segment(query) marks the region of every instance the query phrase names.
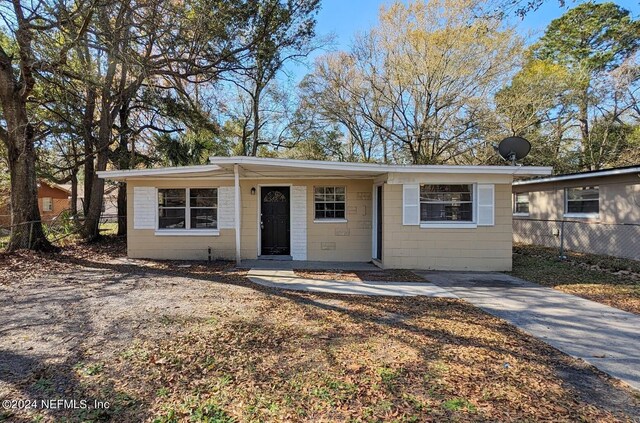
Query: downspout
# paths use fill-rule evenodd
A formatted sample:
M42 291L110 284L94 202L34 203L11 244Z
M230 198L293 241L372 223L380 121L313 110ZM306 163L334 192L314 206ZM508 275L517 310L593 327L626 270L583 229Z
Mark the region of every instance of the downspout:
M239 265L241 264L241 234L240 230L241 226L240 222L241 210L240 194L239 175L239 165L234 163L235 194L234 198L235 204L234 203L235 219L235 230L236 264Z

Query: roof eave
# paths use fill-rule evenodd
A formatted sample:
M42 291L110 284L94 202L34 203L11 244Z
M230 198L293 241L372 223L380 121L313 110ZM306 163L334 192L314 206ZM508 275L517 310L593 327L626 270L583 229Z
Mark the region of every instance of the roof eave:
M157 176L197 173L203 173L220 170L222 167L215 165L201 165L197 166L193 166L173 167L150 169L121 170L109 171L100 171L96 172L98 177L103 179L118 180L124 180L128 178L140 177Z
M514 185L529 185L553 182L574 180L603 177L638 173L640 177L640 166L635 168L617 169L606 170L601 172L567 175L559 175L546 178L543 178L514 182Z
M457 173L480 173L528 176L551 175L552 167L530 166L486 166L464 165L391 165L372 163L335 162L325 161L296 160L273 158L260 158L240 156L230 157L213 157L209 158L212 164L225 165L231 164L258 165L270 165L304 169L316 169L321 168L326 170L347 171L367 171L381 173L444 173L448 172Z

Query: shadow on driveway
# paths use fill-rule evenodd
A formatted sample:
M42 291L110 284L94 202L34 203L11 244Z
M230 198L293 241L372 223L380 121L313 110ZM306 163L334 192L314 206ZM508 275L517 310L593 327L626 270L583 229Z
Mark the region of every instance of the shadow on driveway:
M420 272L418 273L434 283L490 313L507 321L556 348L570 355L584 360L601 370L625 382L640 391L640 316L542 286L500 273L452 272Z

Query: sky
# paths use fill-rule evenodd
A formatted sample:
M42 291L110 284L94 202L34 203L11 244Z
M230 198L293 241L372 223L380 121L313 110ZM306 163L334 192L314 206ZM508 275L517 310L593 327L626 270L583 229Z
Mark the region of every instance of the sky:
M307 65L291 65L286 71L293 83L299 82L305 74L309 72L314 58L329 50L347 50L353 38L357 33L365 31L375 25L380 7L392 3L392 0L321 0L321 8L317 16L317 24L316 31L319 37L334 36L334 44L324 51L318 51L310 56ZM512 22L518 31L531 42L540 37L549 23L571 8L587 0L566 0L566 5L562 8L557 0L546 0L544 4L537 10L529 12L524 19L514 16ZM640 2L636 0L612 0L617 4L630 11L634 18L640 18ZM603 1L595 1L599 4Z

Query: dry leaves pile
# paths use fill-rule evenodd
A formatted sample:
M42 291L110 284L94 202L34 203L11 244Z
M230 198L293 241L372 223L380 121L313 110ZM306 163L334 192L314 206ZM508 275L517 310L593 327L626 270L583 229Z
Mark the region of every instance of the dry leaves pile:
M560 367L577 367L577 363L531 337L459 300L438 299L346 298L291 293L284 295L275 295L259 305L261 312L258 318L215 319L186 327L183 337L159 343L141 343L132 351L124 352L114 364L111 381L130 395L150 404L150 413L161 421L186 421L194 415L216 416L224 421L619 421L616 416L579 398L558 375Z
M8 283L17 284L37 263L54 275L58 266L86 271L101 262L100 275L84 290L112 290L84 311L91 321L82 337L82 346L99 336L101 318L108 319L116 297L127 292L114 290L115 279L125 281L131 291L124 304L134 309L127 319L118 320L117 334L131 336L126 344L108 341L93 349L79 350L61 366L44 365L14 388L49 396L53 381L61 374L71 381L64 397L95 398L111 401L109 410L64 410L53 413L1 414L0 420L89 421L217 422L246 421L567 421L631 421L640 414L638 398L599 372L460 300L428 298L399 298L327 295L275 290L254 285L229 263L193 263L126 259L122 243L73 246L58 257L31 254L0 257L1 263L11 263L11 270L4 270ZM67 284L70 290L78 289L79 280L67 282L68 275L56 284ZM82 312L82 304L64 309L69 313ZM152 299L166 297L170 302L156 302L152 309Z

